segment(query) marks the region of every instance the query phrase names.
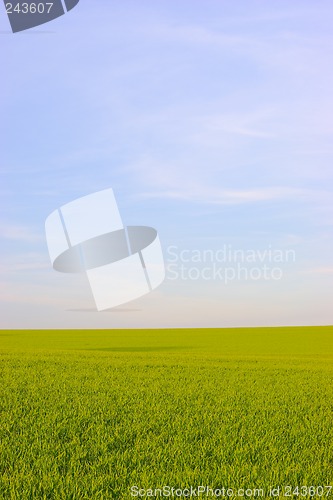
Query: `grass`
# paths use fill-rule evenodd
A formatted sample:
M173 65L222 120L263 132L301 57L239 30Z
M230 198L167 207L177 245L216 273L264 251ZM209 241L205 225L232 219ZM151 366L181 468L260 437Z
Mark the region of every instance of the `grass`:
M333 483L333 327L316 327L190 330L98 330L0 331L1 376L0 399L1 418L0 423L0 498L7 500L79 500L130 499L133 484L145 489L168 486L178 488L205 485L215 488L233 488L235 495L239 488L263 488L265 498L269 498L269 488L281 486L325 486ZM293 498L319 498L321 490L300 490ZM323 497L333 496L327 488Z

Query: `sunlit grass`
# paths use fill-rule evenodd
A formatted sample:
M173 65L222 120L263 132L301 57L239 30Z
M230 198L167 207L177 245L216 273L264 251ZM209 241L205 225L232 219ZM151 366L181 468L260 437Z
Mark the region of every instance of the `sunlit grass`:
M333 327L203 330L33 331L1 331L1 391L0 396L1 420L0 499L131 499L130 487L155 488L167 485L178 487L205 485L213 487L249 488L260 487L266 489L279 485L327 485L333 481Z

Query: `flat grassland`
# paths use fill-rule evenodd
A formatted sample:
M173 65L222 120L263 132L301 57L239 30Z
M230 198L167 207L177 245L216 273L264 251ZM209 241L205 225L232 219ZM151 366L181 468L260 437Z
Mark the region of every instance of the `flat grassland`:
M147 330L102 330L0 331L0 447L0 498L7 500L74 500L131 499L138 491L134 485L142 489L140 498L147 498L144 490L168 487L181 488L202 485L217 489L233 488L235 498L241 488L262 488L265 498L270 498L269 488L292 486L295 498L333 498L333 492L325 487L333 483L333 326L272 328ZM299 489L303 486L317 488Z

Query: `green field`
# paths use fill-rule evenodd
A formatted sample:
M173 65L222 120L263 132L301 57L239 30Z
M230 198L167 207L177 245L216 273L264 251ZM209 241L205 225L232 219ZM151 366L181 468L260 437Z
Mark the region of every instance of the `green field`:
M270 498L268 489L286 486L299 487L299 494L291 498L333 498L333 492L325 487L333 483L333 326L321 327L173 330L102 330L0 331L1 376L0 397L1 419L0 498L5 500L52 499L74 500L130 499L132 485L148 490L166 486L177 488L208 486L221 491L220 498L235 498L241 488L263 488L265 498ZM234 489L234 496L223 495L222 487ZM312 486L316 489L301 490L301 486ZM204 493L200 498L215 498ZM135 498L152 498L146 495ZM261 492L253 492L257 498Z

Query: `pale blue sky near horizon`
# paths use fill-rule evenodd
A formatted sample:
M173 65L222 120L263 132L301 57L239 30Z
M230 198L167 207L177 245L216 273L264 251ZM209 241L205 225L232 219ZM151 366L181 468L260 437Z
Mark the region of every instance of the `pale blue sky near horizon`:
M251 1L194 0L124 1L81 0L71 12L45 25L13 35L2 3L0 7L1 109L1 137L0 294L1 328L207 326L244 326L290 324L333 324L332 298L333 286L333 75L332 58L333 36L333 5L331 1ZM226 285L218 280L167 280L156 291L111 313L95 313L84 277L58 274L50 267L44 233L44 220L54 209L81 196L112 186L125 224L151 225L158 230L166 258L169 245L188 250L220 249L226 244L242 250L294 249L296 260L282 265L282 280L238 280Z

